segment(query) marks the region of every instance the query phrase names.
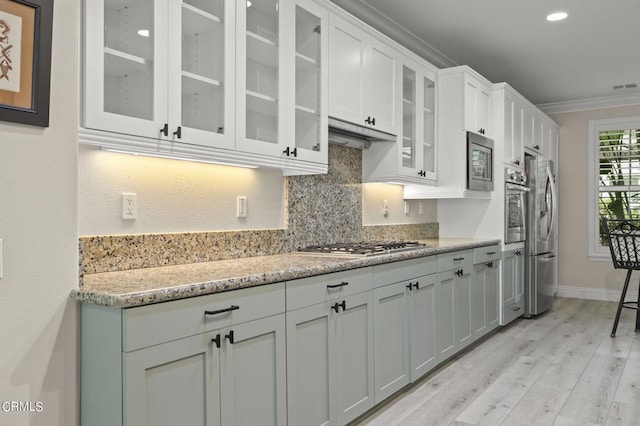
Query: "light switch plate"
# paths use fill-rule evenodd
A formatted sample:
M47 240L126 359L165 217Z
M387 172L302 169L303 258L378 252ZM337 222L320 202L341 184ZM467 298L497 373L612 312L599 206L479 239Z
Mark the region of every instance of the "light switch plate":
M247 196L237 196L237 217L240 218L246 218L248 215L248 205Z

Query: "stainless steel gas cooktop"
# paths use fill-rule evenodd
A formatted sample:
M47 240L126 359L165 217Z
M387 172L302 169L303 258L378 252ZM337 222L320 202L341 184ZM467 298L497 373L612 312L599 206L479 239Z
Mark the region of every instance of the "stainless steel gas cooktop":
M366 242L342 243L338 243L314 245L308 246L300 249L295 253L304 254L316 255L320 254L340 256L372 256L412 250L418 249L426 247L425 245L416 241L368 241Z

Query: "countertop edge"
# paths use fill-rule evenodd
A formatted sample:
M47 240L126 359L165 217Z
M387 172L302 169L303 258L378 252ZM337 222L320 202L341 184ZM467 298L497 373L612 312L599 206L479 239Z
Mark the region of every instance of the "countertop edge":
M288 269L201 282L134 292L112 294L80 288L71 291L70 298L76 302L100 305L116 308L129 308L199 296L281 282L372 266L399 261L431 256L444 253L501 244L501 239L491 239L487 240L476 240L459 244L453 243L443 247L428 247L421 249L369 257L359 258L345 258L340 261L333 260L324 265L301 268L292 267ZM149 269L161 270L162 267Z

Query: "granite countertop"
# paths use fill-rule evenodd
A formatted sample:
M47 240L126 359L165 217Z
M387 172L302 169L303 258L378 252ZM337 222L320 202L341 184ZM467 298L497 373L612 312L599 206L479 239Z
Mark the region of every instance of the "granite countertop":
M84 275L82 288L72 291L70 297L76 301L120 308L133 307L267 284L403 260L496 244L500 244L501 240L489 240L449 238L419 240L428 246L422 249L368 257L334 257L327 255L316 255L288 253L276 255L251 257L177 265L90 274Z

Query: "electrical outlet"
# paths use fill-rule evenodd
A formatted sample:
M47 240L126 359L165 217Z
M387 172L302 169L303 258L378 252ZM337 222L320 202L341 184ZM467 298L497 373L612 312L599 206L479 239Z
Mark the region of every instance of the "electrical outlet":
M122 220L135 220L137 217L137 197L135 193L122 193Z
M384 216L387 216L389 213L388 200L383 200L383 211L382 211Z
M248 209L247 196L237 196L237 217L240 218L246 218L248 215Z
M409 203L406 199L404 202L404 213L405 215L409 215L410 212Z
M419 202L418 207L418 213L419 215L423 215L424 213L424 204L421 202Z

